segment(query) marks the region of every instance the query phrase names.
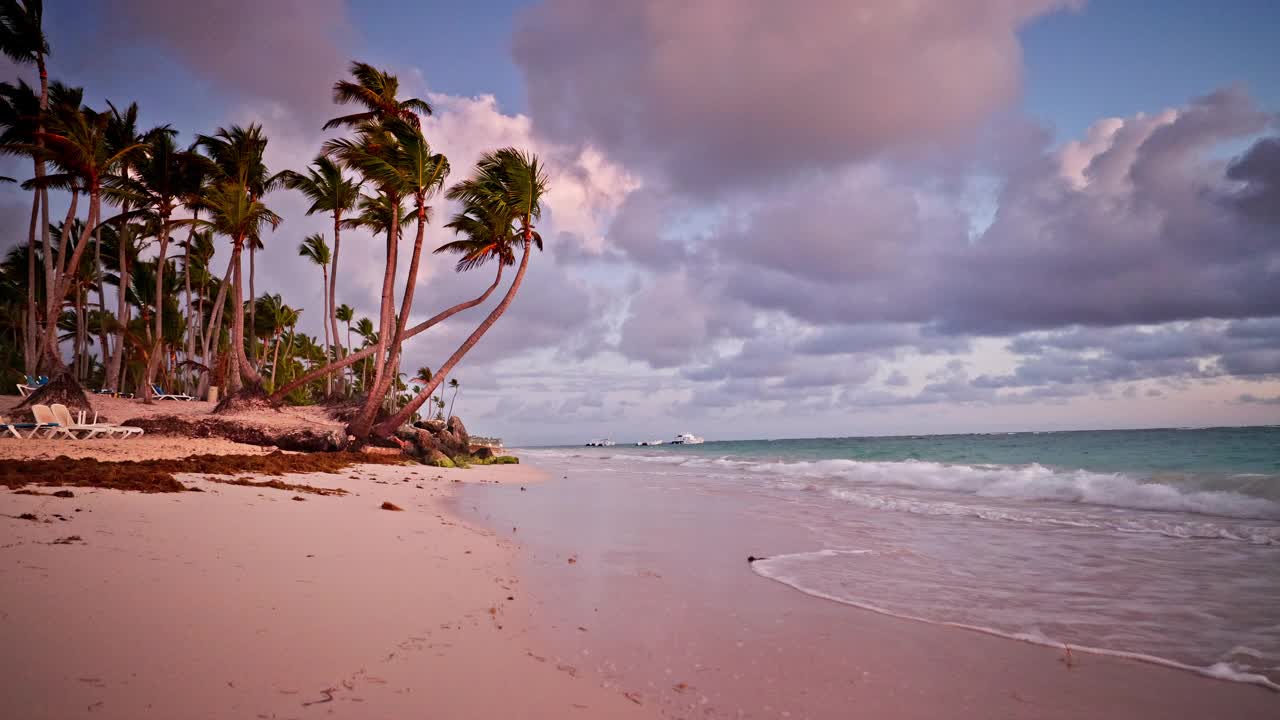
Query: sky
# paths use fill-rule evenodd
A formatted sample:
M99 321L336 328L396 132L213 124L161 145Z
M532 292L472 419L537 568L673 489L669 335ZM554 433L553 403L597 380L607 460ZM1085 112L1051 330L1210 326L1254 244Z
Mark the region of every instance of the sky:
M1280 423L1280 84L1271 29L1280 24L1280 6L1269 2L957 0L947 2L707 0L424 2L312 0L231 0L197 5L156 0L48 1L51 77L85 88L88 105L139 103L143 126L171 124L185 140L233 123L263 123L271 169L303 169L329 136L319 126L340 112L329 92L352 58L382 66L400 76L404 95L427 98L436 109L423 128L460 181L483 151L513 144L539 154L553 182L539 230L547 240L513 306L459 367L456 410L475 433L502 436L510 445L669 438L682 431L722 439ZM258 292L278 292L303 311L301 329L320 333L320 275L296 255L303 236L332 229L293 193L281 190L266 199L286 219L258 257ZM375 317L382 265L380 241L354 232L343 237L337 300ZM418 280L415 319L479 293L492 281L485 270L461 275L432 255ZM485 314L477 308L410 341L404 365L437 367ZM25 194L0 189L0 250L23 240ZM427 231L429 244L451 239L439 221ZM452 209L436 197L437 219Z

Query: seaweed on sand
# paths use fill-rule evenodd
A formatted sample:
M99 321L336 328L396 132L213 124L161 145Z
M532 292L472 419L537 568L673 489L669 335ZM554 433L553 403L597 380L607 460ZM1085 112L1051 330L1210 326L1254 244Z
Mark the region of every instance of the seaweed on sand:
M160 492L181 492L188 489L173 477L178 473L198 473L208 475L230 475L249 473L278 476L290 473L335 472L355 464L403 464L405 458L354 452L315 453L298 454L274 452L266 455L196 455L180 459L104 462L89 458L73 459L63 456L50 460L10 461L0 464L0 485L16 490L27 485L50 486L95 487L153 493ZM300 490L304 486L293 486L277 481L268 481L264 486ZM256 484L245 481L231 484Z

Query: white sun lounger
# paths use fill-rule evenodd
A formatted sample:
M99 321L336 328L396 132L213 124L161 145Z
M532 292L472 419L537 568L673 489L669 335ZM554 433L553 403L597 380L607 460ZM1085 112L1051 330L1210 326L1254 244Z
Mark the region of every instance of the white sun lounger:
M28 437L33 437L42 432L49 438L60 437L75 439L74 435L67 428L60 424L48 406L36 404L31 407L37 426Z
M90 439L102 435L110 437L118 434L126 437L132 434L141 434L142 430L138 428L129 428L107 423L97 423L95 418L95 423L85 423L83 411L78 422L73 419L68 408L61 404L53 404L50 408L56 420L73 434L84 433L83 439Z
M195 399L192 396L184 394L175 394L165 393L163 389L157 384L152 384L154 399L159 400L172 400L191 401Z

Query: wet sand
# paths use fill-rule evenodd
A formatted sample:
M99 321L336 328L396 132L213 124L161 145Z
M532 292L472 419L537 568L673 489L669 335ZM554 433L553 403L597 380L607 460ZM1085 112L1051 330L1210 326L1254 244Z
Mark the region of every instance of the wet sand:
M342 497L210 483L191 475L178 476L204 493L146 494L75 488L71 498L0 493L0 648L0 704L5 716L28 718L284 718L335 717L549 718L648 717L647 709L626 698L622 688L603 689L574 665L552 662L529 631L538 620L524 584L513 570L514 545L445 513L440 500L463 484L506 482L529 487L541 477L526 466L479 467L467 470L359 465L337 474L290 475L290 482L350 490ZM404 509L400 513L379 508L384 501Z
M469 487L455 500L459 513L523 545L518 569L537 600L540 624L533 634L563 662L577 662L619 688L640 688L642 701L673 717L784 718L1271 718L1280 717L1280 692L1130 660L1075 653L949 627L898 619L805 595L751 572L747 555L814 549L805 529L777 524L766 507L725 492L674 491L635 474L581 472L536 460L557 479L521 493L502 487Z

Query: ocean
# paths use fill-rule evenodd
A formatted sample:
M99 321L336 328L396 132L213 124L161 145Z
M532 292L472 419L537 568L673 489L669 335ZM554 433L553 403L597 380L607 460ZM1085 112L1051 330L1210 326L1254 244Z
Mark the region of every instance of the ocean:
M1280 426L1260 427L711 442L684 446L532 449L523 452L529 462L563 474L663 491L674 508L683 494L750 509L746 516L790 531L777 547L753 547L755 574L805 594L847 605L850 612L869 611L1091 653L1120 655L1280 690ZM754 536L748 524L739 530L745 539Z

